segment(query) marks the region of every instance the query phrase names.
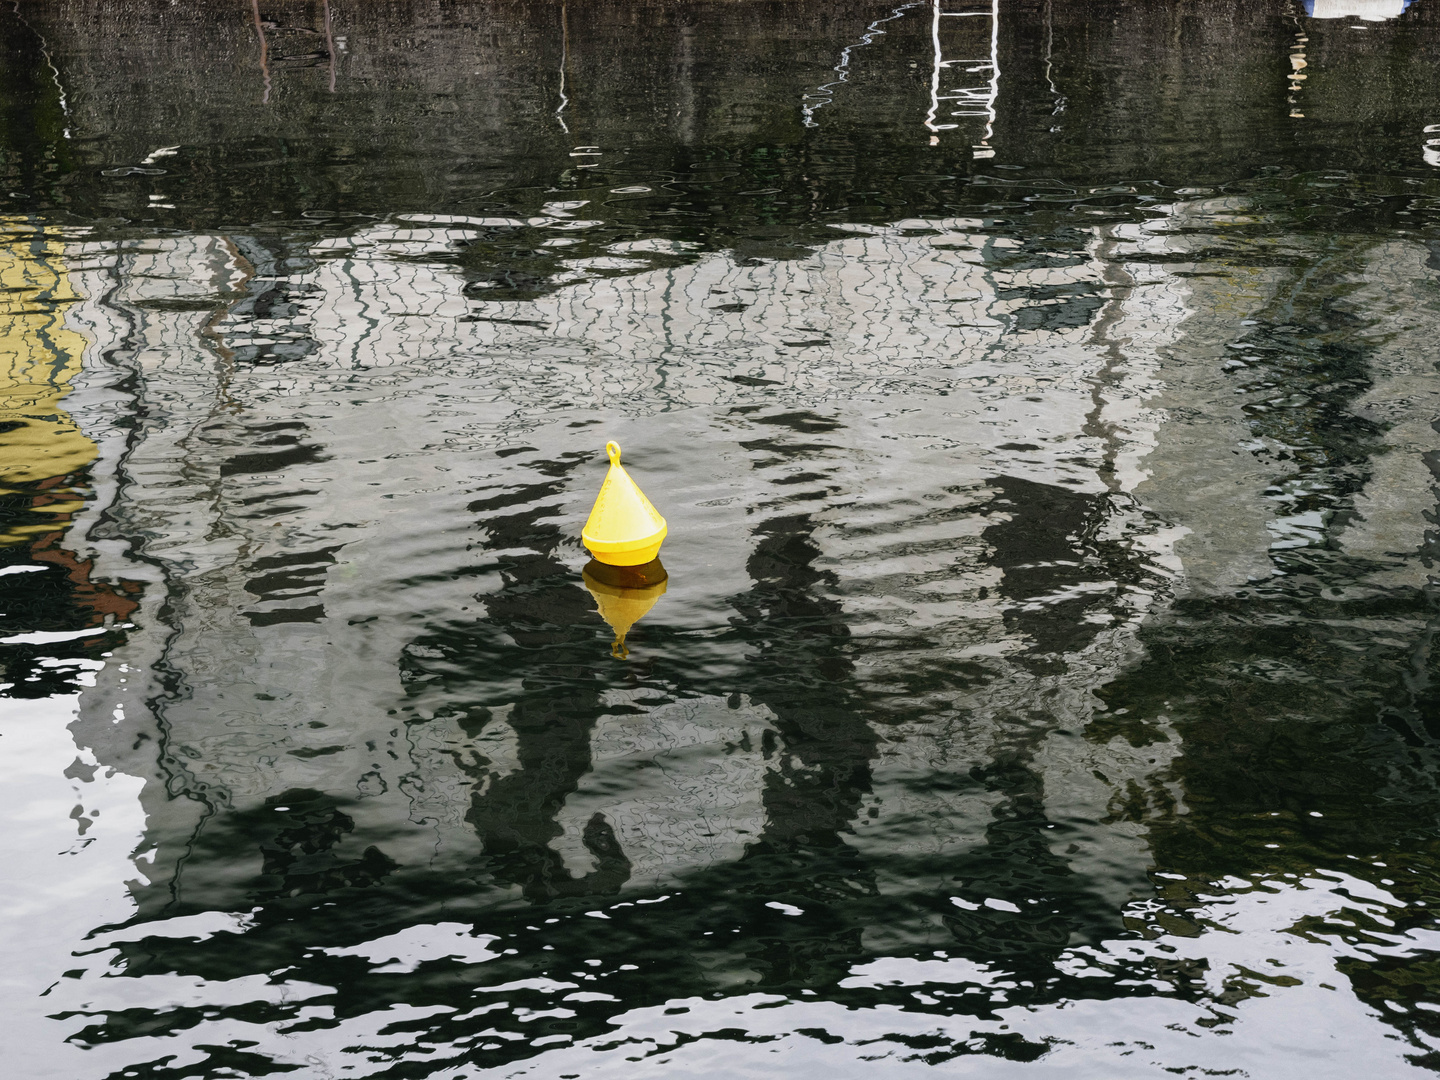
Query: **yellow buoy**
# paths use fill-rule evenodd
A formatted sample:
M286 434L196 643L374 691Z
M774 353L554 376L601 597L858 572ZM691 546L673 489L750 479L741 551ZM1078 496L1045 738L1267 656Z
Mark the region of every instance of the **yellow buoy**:
M593 560L582 570L582 580L596 601L597 610L614 631L616 636L611 648L612 656L623 659L629 655L624 640L634 623L647 614L666 590L667 574L659 559L637 566L612 566Z
M667 534L667 524L620 464L621 448L612 440L605 445L611 465L582 533L582 540L596 560L614 566L637 566L656 560L661 545Z

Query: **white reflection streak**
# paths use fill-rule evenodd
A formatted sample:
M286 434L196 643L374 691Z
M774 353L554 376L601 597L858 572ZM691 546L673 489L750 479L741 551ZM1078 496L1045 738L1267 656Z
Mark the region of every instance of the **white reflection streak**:
M565 92L565 83L566 69L568 62L568 18L567 5L562 2L561 11L562 45L562 54L559 72L559 92L560 104L553 113L564 133L569 134L570 130L564 119L562 114L568 103L568 98Z
M34 33L40 44L42 55L50 72L58 93L59 103L66 120L66 125L61 133L66 141L72 138L70 123L72 117L68 97L59 71L54 62L46 40L22 14L19 0L13 0L13 9L18 20Z
M986 114L987 118L986 131L981 143L987 146L994 133L994 127L997 117L997 106L1000 76L998 41L999 17L999 0L992 0L990 54L991 79L989 85L989 94L986 100ZM993 150L984 155L976 153L976 157L993 155Z
M943 63L939 31L941 14L940 7L941 0L933 0L932 27L932 71L930 105L924 125L934 134L943 128L954 128L953 124L940 125L936 123L940 98L939 93L940 73ZM931 141L932 146L938 142L938 136L932 134Z
M807 127L818 127L813 114L834 99L834 88L848 81L850 57L853 49L871 44L877 36L883 36L886 32L880 28L882 24L898 19L908 9L920 6L925 0L913 0L894 9L891 15L873 22L868 26L860 41L847 46L841 51L839 63L832 69L840 75L837 79L816 88L817 92L824 95L823 99L812 105L802 105L802 124Z
M1440 167L1440 124L1433 124L1425 127L1422 131L1429 137L1423 142L1422 153L1424 162L1430 166Z
M1060 92L1054 80L1053 73L1053 5L1052 0L1047 0L1045 12L1046 38L1045 69L1046 79L1051 93L1055 100L1052 116L1059 116L1065 109L1068 98Z
M930 104L924 125L931 132L930 145L938 145L940 131L956 128L958 124L938 122L941 102L955 103L961 107L949 111L949 116L980 116L986 119L985 131L978 143L973 145L973 156L977 158L994 157L994 151L989 145L997 118L1000 73L998 44L999 14L999 0L993 0L988 8L966 11L942 11L942 0L933 0L932 41L933 53ZM985 18L990 18L989 55L986 59L945 59L941 40L940 27L942 18ZM979 87L961 87L946 93L941 93L941 72L960 64L974 65L963 69L968 74L990 71L990 79Z
M1348 939L1296 933L1301 922L1355 924L1356 912L1375 920L1394 916L1400 904L1365 881L1331 870L1320 870L1302 879L1230 879L1213 892L1201 883L1201 907L1190 913L1199 933L1172 932L1152 920L1163 907L1152 900L1132 906L1126 914L1154 928L1145 936L1066 948L1056 960L1056 972L1074 979L1115 980L1140 992L1113 997L1014 1005L1006 1000L1025 980L1010 970L937 951L932 959L883 957L853 966L841 987L879 989L914 988L913 997L927 1003L968 993L993 1003L989 1015L945 1014L893 1006L846 1007L838 1002L754 993L715 999L675 998L612 1015L613 1030L527 1059L535 1075L581 1074L595 1080L626 1080L634 1075L633 1047L643 1046L677 1075L714 1075L719 1051L714 1033L723 1026L743 1027L749 1042L726 1043L724 1075L769 1075L777 1053L805 1061L807 1075L853 1076L884 1060L892 1077L930 1077L938 1070L903 1050L917 1036L949 1043L951 1052L990 1054L982 1040L997 1035L1047 1045L1042 1059L1009 1075L1151 1077L1157 1061L1182 1060L1209 1074L1240 1074L1267 1055L1282 1054L1295 1061L1315 1052L1310 1032L1323 1029L1330 1038L1314 1076L1425 1076L1408 1051L1431 1048L1421 1037L1401 1043L1344 974L1343 962L1357 958L1422 955L1434 950L1434 932L1419 928L1404 933L1370 930L1376 945L1359 948ZM1258 970L1285 974L1265 993L1233 992ZM1193 992L1180 992L1161 972L1178 963L1197 973ZM995 1058L977 1054L971 1075L996 1075ZM356 1040L358 1020L348 1018L341 1046ZM835 1033L840 1038L815 1040L814 1031Z

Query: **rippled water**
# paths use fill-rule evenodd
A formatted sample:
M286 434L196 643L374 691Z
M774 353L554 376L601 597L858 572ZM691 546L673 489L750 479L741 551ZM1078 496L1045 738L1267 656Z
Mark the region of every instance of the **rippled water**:
M0 12L0 656L7 1076L31 1078L298 1077L1403 1077L1440 1067L1440 688L1435 672L1440 502L1440 0L910 3L424 3L25 0ZM589 573L578 535L604 471L609 438L669 522L661 586L629 592ZM621 647L600 612L641 612Z

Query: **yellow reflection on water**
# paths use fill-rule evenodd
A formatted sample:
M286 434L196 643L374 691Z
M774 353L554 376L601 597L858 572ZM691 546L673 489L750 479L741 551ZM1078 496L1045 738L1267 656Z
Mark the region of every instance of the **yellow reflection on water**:
M0 546L25 542L34 536L63 528L81 501L69 492L43 490L94 461L98 449L60 405L81 365L86 341L81 333L65 325L65 307L81 298L71 286L63 256L63 242L30 218L0 216L0 492L25 484L33 498L29 509L50 519L32 523L9 523L0 530Z
M611 650L612 656L623 659L630 655L624 639L634 624L650 611L666 590L668 576L659 558L638 566L612 566L592 559L582 570L582 580L596 601L598 611L616 634Z

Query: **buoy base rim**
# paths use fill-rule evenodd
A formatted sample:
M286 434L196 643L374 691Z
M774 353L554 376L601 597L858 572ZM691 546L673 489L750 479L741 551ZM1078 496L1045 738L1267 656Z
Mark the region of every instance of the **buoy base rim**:
M650 562L657 557L660 547L669 532L667 526L650 535L622 541L602 541L582 533L582 541L595 559L603 563L618 566L634 566Z
M657 559L663 538L644 547L625 551L600 551L586 543L592 555L598 562L613 566L636 566L648 563Z

